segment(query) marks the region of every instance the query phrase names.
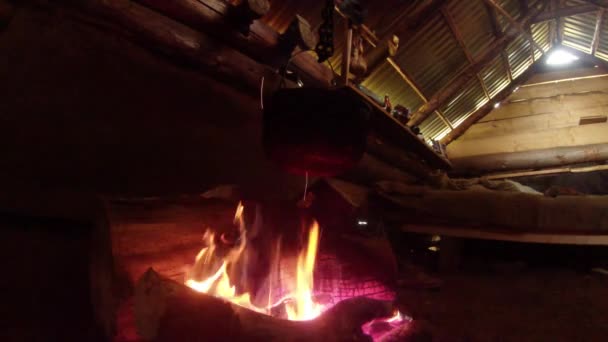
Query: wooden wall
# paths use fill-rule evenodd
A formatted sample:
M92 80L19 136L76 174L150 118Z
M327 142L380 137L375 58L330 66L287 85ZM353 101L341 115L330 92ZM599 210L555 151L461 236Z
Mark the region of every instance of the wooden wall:
M292 188L303 189L304 178L288 176L265 158L261 144L261 112L258 99L244 95L235 85L221 83L203 75L196 67L133 44L131 39L60 11L45 11L20 6L9 25L0 32L0 185L4 190L0 200L9 192L20 193L29 189L32 193L59 188L92 193L150 195L200 192L218 184L241 184L252 192L283 193Z
M550 150L558 148L579 148L583 150L592 146L596 149L604 144L608 144L608 123L598 123L579 126L579 120L584 117L595 116L606 116L608 112L608 75L605 71L597 69L589 69L536 75L530 81L515 92L496 109L474 125L461 137L448 146L448 154L457 169L481 167L475 163L485 157L495 158L494 169L510 168L508 163L499 163L508 159L508 154L544 151L536 156L553 156ZM489 168L491 163L485 162L482 167ZM567 165L569 160L563 160Z

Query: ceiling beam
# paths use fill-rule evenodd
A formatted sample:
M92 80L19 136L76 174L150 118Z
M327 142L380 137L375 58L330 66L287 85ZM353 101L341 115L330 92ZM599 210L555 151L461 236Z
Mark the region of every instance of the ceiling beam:
M515 91L515 89L525 83L535 72L534 66L530 67L522 74L494 97L495 101L490 101L476 111L457 127L453 130L441 140L441 143L447 145L465 133L471 126L491 112L494 108L494 103L503 101Z
M593 12L597 11L597 7L594 5L582 5L562 8L554 9L542 13L537 16L531 23L537 23L545 21L552 20L564 17Z
M442 14L451 31L454 36L460 47L463 51L470 65L473 65L475 62L473 57L464 42L464 40L460 31L456 25L454 20L452 16L447 9L448 8L443 7L441 11ZM484 93L488 100L491 99L489 92L485 84L479 74L477 72L476 76L484 92Z
M602 8L598 10L594 32L594 34L592 42L591 55L594 56L597 50L599 43L599 38L601 30L603 19L603 17L605 12L606 11Z
M413 114L412 118L408 124L410 126L418 125L426 119L432 113L450 100L473 78L485 67L497 57L499 57L505 48L519 36L515 33L511 32L507 32L493 42L480 58L473 64L464 69L461 73L439 91L429 98L428 103L424 105ZM544 7L533 7L528 15L519 21L519 25L525 25L532 19L542 11Z
M497 12L504 16L510 23L512 25L527 39L528 39L531 44L543 54L546 53L544 49L534 41L533 37L527 32L525 27L530 23L523 24L523 25L514 18L502 7L493 0L483 0L491 6L495 8Z

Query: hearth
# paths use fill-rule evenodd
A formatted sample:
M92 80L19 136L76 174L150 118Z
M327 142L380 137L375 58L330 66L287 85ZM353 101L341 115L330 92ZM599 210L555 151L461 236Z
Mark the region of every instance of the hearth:
M290 202L239 200L235 196L206 194L202 196L117 200L106 201L108 220L107 229L111 244L113 267L113 297L117 300L116 341L133 341L308 340L344 341L353 340L385 340L407 328L411 319L399 312L393 304L395 296L392 278L395 266L386 257L386 239L349 229L348 218L331 222L314 217L319 212L310 201ZM335 215L349 216L337 206Z

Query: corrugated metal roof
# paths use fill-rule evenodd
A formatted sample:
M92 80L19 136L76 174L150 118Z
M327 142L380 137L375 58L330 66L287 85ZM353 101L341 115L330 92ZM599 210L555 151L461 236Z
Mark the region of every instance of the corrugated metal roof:
M504 62L502 56L498 56L487 66L479 73L485 85L488 90L490 97L493 97L506 87L510 82L507 70L507 67Z
M587 53L591 53L593 37L594 36L597 14L595 11L590 13L584 13L563 18L562 21L563 39L562 44ZM565 6L572 6L581 5L581 1L567 0L569 1L565 1Z
M608 61L608 14L604 14L602 22L602 25L600 29L598 47L594 55L604 60Z
M389 95L391 102L394 106L400 104L411 110L415 110L421 106L423 102L413 89L405 82L402 80L400 75L396 73L392 66L387 62L386 62L371 74L362 84L364 86L380 96Z
M413 80L418 86L424 95L429 97L434 94L451 79L455 77L468 63L465 55L442 17L438 13L435 17L422 27L418 33L413 37L409 43L401 49L395 59L398 65L412 76Z
M480 83L477 79L474 79L464 87L463 91L456 96L440 109L446 118L452 124L453 128L458 126L476 110L488 102L487 98Z
M533 63L530 45L529 41L522 35L515 39L512 43L508 45L505 51L507 54L509 65L511 72L513 78L515 79L520 75Z
M450 129L436 113L431 114L426 120L421 123L419 127L423 135L426 139L439 140L441 139L450 132Z
M535 42L540 46L546 51L550 49L552 45L550 34L550 22L540 22L542 23L532 24L530 28L532 36ZM534 56L535 60L541 58L542 53L536 49L534 49Z
M522 16L521 9L520 0L496 0L495 2L511 15L510 16L517 20ZM497 13L497 19L500 29L504 32L510 25L509 20L499 13Z
M466 1L456 0L448 2L447 9L454 19L455 24L463 39L465 47L474 58L480 54L486 51L489 46L495 38L489 16L483 0L470 0ZM477 25L470 25L473 21Z

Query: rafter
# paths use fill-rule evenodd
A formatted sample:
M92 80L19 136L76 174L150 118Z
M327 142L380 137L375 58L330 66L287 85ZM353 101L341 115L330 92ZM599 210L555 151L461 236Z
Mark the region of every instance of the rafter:
M602 7L601 9L599 9L597 14L595 28L592 43L591 55L594 56L597 50L599 43L599 38L601 30L603 19L603 18L605 11Z
M503 36L503 32L500 30L497 18L496 13L493 7L489 6L488 4L484 2L484 6L487 14L490 20L490 23L494 37L498 39ZM499 54L502 60L510 83L513 79L511 72L507 55L504 50Z
M535 42L533 38L526 30L527 23L523 25L514 18L501 6L494 1L496 0L483 0L488 4L493 7L503 16L527 39L528 39L531 44L543 54L545 53L545 50L539 45Z
M428 103L422 106L418 111L414 113L408 125L412 126L420 124L425 119L434 111L439 108L456 95L472 78L497 57L500 56L504 49L519 36L515 33L509 32L496 39L475 63L466 68L448 84L430 98ZM528 15L519 21L519 25L524 25L541 12L544 7L533 7Z
M503 101L512 94L514 90L527 81L535 72L534 67L530 67L514 81L511 83L493 98L497 101L488 102L476 111L457 127L442 139L441 142L446 145L459 137L467 131L471 126L491 112L494 108L494 103Z
M460 47L463 51L470 65L473 65L475 62L473 57L464 42L464 40L458 28L455 23L454 19L445 6L441 11L444 18ZM489 92L479 73L477 73L476 76L484 92L484 93L488 100L491 99Z

